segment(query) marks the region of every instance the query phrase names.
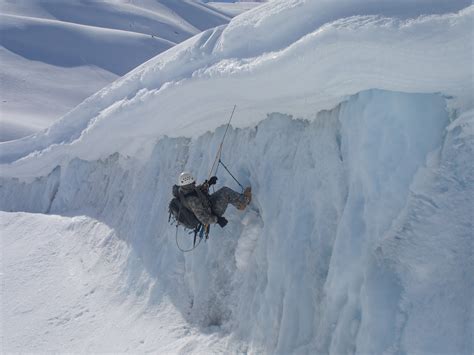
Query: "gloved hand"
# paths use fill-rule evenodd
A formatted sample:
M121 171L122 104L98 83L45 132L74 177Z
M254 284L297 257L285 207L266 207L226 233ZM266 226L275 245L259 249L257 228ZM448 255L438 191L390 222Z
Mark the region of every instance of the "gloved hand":
M224 228L227 224L228 222L226 218L222 217L217 217L217 222L221 228Z
M209 186L214 185L215 185L218 179L216 176L213 176L209 179L208 184Z

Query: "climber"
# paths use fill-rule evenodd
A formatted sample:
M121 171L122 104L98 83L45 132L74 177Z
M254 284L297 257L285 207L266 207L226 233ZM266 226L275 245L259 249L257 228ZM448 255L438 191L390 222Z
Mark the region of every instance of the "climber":
M182 172L178 179L178 186L175 185L173 195L179 194L182 198L184 207L190 210L203 225L209 225L215 223L219 224L222 228L228 223L227 219L223 216L229 203L238 209L243 210L247 207L251 200L251 187L245 188L243 193L241 194L227 187L223 187L210 195L209 192L209 187L216 184L217 180L216 176L211 177L202 184L196 186L194 177L188 172Z

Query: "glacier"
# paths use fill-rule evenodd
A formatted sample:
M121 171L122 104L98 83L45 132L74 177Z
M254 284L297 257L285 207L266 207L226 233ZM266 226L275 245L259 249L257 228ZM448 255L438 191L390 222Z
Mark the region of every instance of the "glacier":
M0 200L4 270L17 270L15 248L42 245L35 237L34 225L41 226L38 236L51 224L60 232L47 234L47 246L57 244L64 261L76 260L78 294L94 291L95 302L88 300L88 309L96 309L100 321L91 319L85 324L73 317L61 316L49 335L32 332L28 345L22 339L22 327L2 328L5 351L130 351L286 353L472 353L472 311L474 258L472 254L474 178L473 155L472 24L474 7L464 1L403 1L394 6L388 1L333 2L273 1L234 18L228 26L209 30L156 57L83 102L50 129L26 138L1 144ZM229 209L227 228L212 227L210 239L191 253L182 254L176 247L175 228L168 223L167 206L176 177L185 168L204 181L224 133L225 120L235 102L238 108L221 157L244 185L251 184L254 194L251 208L243 212ZM20 300L28 296L19 292L15 275L7 276L2 290L7 323L41 325L53 317L44 317L30 299L31 309L24 312L8 295L17 293ZM122 319L114 329L117 339L101 339L78 328L92 325L103 335L111 319ZM230 176L220 170L218 186L237 187ZM63 251L69 240L79 247L70 257ZM182 231L178 235L180 244L192 243ZM166 321L176 327L163 334ZM25 283L34 284L20 267ZM68 309L65 296L57 301ZM98 312L102 304L109 312Z

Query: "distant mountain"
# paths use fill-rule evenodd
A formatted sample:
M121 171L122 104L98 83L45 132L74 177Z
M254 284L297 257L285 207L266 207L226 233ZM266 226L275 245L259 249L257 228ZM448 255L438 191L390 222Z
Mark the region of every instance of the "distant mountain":
M240 14L262 4L267 0L257 1L235 1L227 0L229 1L222 0L224 1L204 1L209 5L217 9L230 16L235 16Z
M152 2L144 0L96 1L86 2L78 0L59 1L55 0L0 0L0 70L1 114L0 141L15 139L32 133L48 126L87 97L140 64L180 42L206 29L228 23L230 15L196 0L160 0Z

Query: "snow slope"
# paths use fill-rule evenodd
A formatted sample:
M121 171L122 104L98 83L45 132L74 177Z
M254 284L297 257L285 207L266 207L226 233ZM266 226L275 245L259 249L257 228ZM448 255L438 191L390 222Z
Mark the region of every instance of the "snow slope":
M209 30L166 51L82 103L49 130L21 140L1 144L0 210L8 211L4 231L18 218L24 222L11 226L12 233L21 233L20 224L42 224L37 215L11 214L16 211L61 215L65 226L78 216L97 221L110 241L95 248L100 252L119 253L122 247L129 251L111 263L120 283L93 302L124 312L134 312L134 303L158 316L151 326L137 310L135 321L123 321L131 327L163 329L163 341L151 342L146 351L160 351L162 345L173 352L216 351L259 353L419 353L472 354L473 259L472 254L474 178L474 117L472 81L472 26L474 7L465 1L401 1L395 6L389 1L271 1L233 19L228 26ZM187 255L178 251L175 244L175 229L168 224L167 205L175 178L184 169L192 171L200 181L206 178L225 129L224 124L234 103L238 104L232 128L228 132L222 158L243 185L252 184L254 195L252 206L243 213L229 207L227 228L212 227L210 240ZM61 338L82 338L56 350L67 351L122 351L126 345L103 349L92 338L77 331L83 323L62 328ZM5 351L49 351L52 345L22 341L21 333L16 339L4 329ZM175 343L176 334L166 327L167 314L179 314L175 324L184 324L192 334ZM8 314L10 322L45 321L35 304L30 315ZM218 186L238 187L221 168ZM16 252L1 233L6 257ZM129 351L143 351L133 338L128 338ZM109 300L118 297L129 301L123 309ZM182 230L177 239L183 246L191 243ZM9 292L16 295L19 287L12 283ZM43 335L33 331L32 337L39 340Z
M360 16L344 2L333 5L322 3L329 11L318 11L315 2L269 2L235 19L227 26L206 31L152 60L88 99L46 131L30 137L1 145L0 162L10 162L49 147L46 153L32 157L36 164L43 166L45 171L58 162L58 156L64 156L63 150L74 150L73 156L95 159L123 150L128 154L137 153L127 137L132 136L138 141L152 141L160 135L198 135L223 123L233 104L238 104L240 113L234 122L237 126L247 126L256 123L269 111L284 112L303 117L313 117L316 112L333 107L347 96L372 88L408 92L440 92L455 99L449 105L455 108L472 106L472 25L472 7L457 14L417 17L424 11L431 13L447 6L443 1L438 9L431 1L423 2L413 10L409 4L403 13L401 3L396 9L380 6L380 14L400 13L398 17ZM322 13L306 21L285 22L286 15L298 17L307 13ZM376 13L377 7L372 8L362 2L358 11ZM237 40L252 29L252 42ZM353 16L326 23L336 17L337 11ZM450 2L451 10L461 8L465 1ZM114 125L122 127L113 135L107 134ZM26 158L14 164L18 169L30 159ZM286 25L274 29L274 23L279 20ZM412 11L415 19L406 19ZM211 106L201 104L212 99ZM217 84L222 90L215 90ZM89 149L93 142L94 150Z
M215 1L205 2L211 6L230 16L236 16L257 6L261 5L263 1L258 2L254 1L242 2L231 2L219 1L213 2Z
M199 339L191 350L199 352L212 348L216 351L224 349L222 341L215 337L196 334L166 299L156 307L148 307L144 295L132 297L121 290L124 282L127 258L134 251L116 237L114 231L104 224L85 216L67 217L52 215L0 212L0 219L4 245L8 245L8 252L2 259L4 275L2 286L5 297L2 302L2 313L4 329L2 351L23 352L26 344L31 351L61 352L67 348L82 352L150 352L168 353Z
M2 130L0 140L4 141L21 137L45 128L87 97L150 58L184 40L208 28L227 23L230 18L198 2L188 1L184 2L162 1L153 3L149 1L111 1L91 2L44 0L33 1L14 1L2 0L0 4L1 86L2 100L0 109L2 114Z

